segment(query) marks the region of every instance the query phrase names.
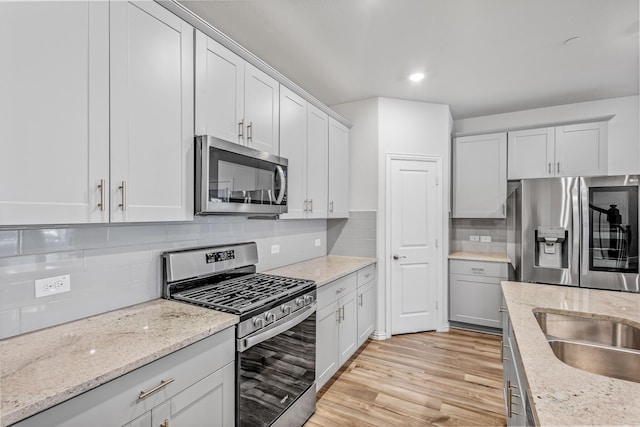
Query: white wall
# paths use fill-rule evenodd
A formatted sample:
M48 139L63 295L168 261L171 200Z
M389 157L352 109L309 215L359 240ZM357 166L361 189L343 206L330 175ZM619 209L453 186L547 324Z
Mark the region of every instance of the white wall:
M378 180L378 171L376 167L378 152L378 114L379 102L377 97L364 100L331 106L333 109L353 123L350 133L350 211L376 211L378 200L377 188L375 184Z
M640 115L639 106L640 100L638 96L630 96L579 103L562 105L473 118L454 120L454 134L475 134L520 128L531 128L601 117L615 115L609 122L608 131L608 165L609 175L627 174L640 174Z
M387 261L391 257L386 255L386 214L385 210L386 190L386 182L385 171L387 154L409 154L441 157L442 177L442 219L440 240L441 244L440 258L441 271L438 278L439 286L438 298L439 304L440 329L445 329L448 324L447 315L448 300L447 283L448 271L447 264L449 225L448 221L450 185L450 146L452 123L449 105L435 104L386 98L380 98L379 109L378 204L378 251L379 257L378 278L385 278L387 274ZM387 298L390 294L390 285L384 286L384 279L379 281L383 283L378 289L378 324L389 336L391 328L390 304Z

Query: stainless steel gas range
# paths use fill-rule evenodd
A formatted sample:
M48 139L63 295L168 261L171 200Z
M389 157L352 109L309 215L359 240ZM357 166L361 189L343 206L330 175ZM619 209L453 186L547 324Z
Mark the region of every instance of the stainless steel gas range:
M189 303L238 315L241 319L236 329L236 424L240 426L300 426L315 412L316 306L316 287L313 281L256 273L255 265L258 261L256 244L252 242L222 246L187 249L163 254L163 296L168 299Z

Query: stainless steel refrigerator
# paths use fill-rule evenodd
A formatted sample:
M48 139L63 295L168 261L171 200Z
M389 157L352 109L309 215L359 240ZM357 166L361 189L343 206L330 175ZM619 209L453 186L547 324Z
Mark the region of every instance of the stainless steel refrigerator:
M636 292L640 292L638 255L639 251L638 227L639 207L639 176L628 175L605 177L575 177L523 180L520 186L519 227L521 231L521 265L519 275L521 281Z

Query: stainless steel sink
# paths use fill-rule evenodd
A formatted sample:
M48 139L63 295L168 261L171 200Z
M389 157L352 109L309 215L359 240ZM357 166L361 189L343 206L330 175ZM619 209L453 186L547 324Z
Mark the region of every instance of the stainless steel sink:
M613 347L561 340L550 340L549 343L556 357L563 362L569 365L592 373L634 382L640 382L640 352Z
M597 374L640 383L640 328L612 320L569 314L552 313L539 310L535 310L533 314L545 335L555 356L563 362L573 367Z
M617 347L640 350L640 328L638 328L618 322L606 319L586 317L568 314L564 314L550 313L542 311L534 311L534 315L542 330L548 338L558 338L568 340L574 340L583 341Z

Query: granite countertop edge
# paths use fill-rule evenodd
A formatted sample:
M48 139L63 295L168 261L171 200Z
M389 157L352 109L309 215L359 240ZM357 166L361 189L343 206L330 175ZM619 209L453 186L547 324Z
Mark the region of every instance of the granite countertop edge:
M239 320L238 316L177 302L158 299L47 328L0 340L0 362L4 361L5 368L0 370L0 383L3 393L0 393L0 427L11 425L68 400L188 346L236 324ZM91 375L79 374L79 379L62 381L55 391L44 392L27 402L21 403L20 396L37 394L32 392L32 384L23 384L12 391L7 392L8 384L17 384L12 370L20 371L30 368L29 363L41 365L37 369L47 369L43 364L52 359L49 366L55 365L55 357L51 357L44 349L29 349L29 339L36 348L39 342L52 340L59 333L61 338L68 336L78 337L82 341L100 341L102 335L95 330L102 331L104 336L113 336L114 330L95 328L105 322L118 322L122 328L119 332L124 338L135 334L140 322L153 321L157 318L145 319L148 312L154 312L158 316L169 319L162 329L166 331L162 337L154 337L153 341L160 343L148 351L137 347L133 357L125 357L114 364L103 361L105 368L90 366ZM175 321L182 316L187 317L191 320L199 318L197 326L190 331L179 327L173 336L171 331ZM31 362L17 363L9 357L11 352L26 352ZM116 339L108 344L112 348L131 343L123 338L121 342ZM69 347L67 352L75 354L79 350L75 347ZM75 372L85 372L81 366ZM65 358L64 354L57 354L58 358Z
M533 314L534 309L563 313L577 313L586 317L593 316L621 321L640 326L640 294L539 284L503 281L502 287L516 343L519 350L536 421L542 426L551 425L636 425L640 419L640 409L629 396L640 396L640 384L590 373L570 366L556 358Z

